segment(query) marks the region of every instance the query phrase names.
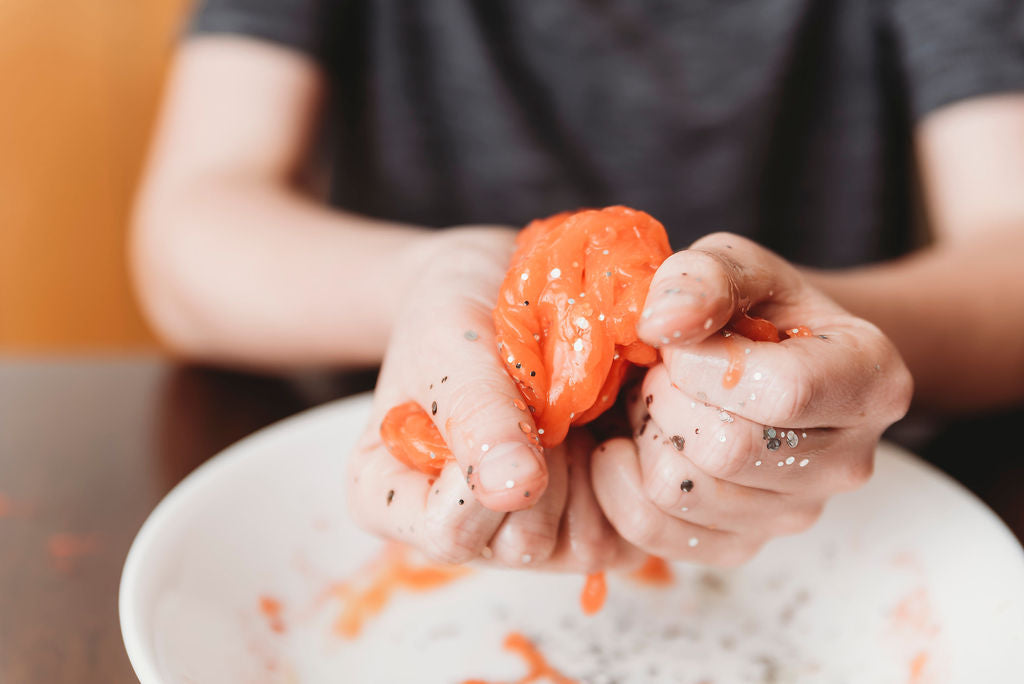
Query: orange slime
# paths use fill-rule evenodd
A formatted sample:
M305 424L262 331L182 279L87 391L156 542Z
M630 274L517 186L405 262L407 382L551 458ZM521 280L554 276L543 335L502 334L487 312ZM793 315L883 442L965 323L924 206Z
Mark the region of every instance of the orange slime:
M519 234L516 250L498 296L493 315L500 356L533 413L543 447L561 444L571 425L581 425L591 421L613 405L629 364L651 366L658 360L657 350L638 339L636 325L655 271L672 252L663 225L648 214L618 205L602 209L565 213L532 222Z
M772 342L777 343L792 337L813 337L812 331L803 325L780 332L777 327L768 320L751 316L745 312L735 315L729 322L727 330L732 333L737 333L755 342ZM723 388L730 389L737 385L743 374L745 367L745 353L731 336L726 338L726 346L728 353L728 366L722 380Z
M267 618L268 624L271 630L277 633L284 633L285 629L285 625L281 616L282 608L281 602L271 596L261 596L259 599L259 608L261 613Z
M630 573L629 577L634 580L641 583L656 586L666 586L670 584L675 580L671 568L664 559L654 556L649 556L643 566Z
M342 610L335 623L335 630L340 636L351 639L358 636L367 620L383 611L395 593L401 589L417 592L423 592L438 588L464 576L471 571L463 567L442 565L413 565L407 562L407 550L399 544L391 544L367 570L368 580L357 587L351 582L342 583L332 587L332 594L342 601Z
M580 602L583 613L587 615L591 615L595 614L601 610L605 602L607 594L606 576L604 572L595 572L587 575L582 593L581 592Z
M511 684L530 684L539 680L544 679L552 684L577 684L576 680L566 677L550 665L534 644L521 634L517 632L511 632L504 641L504 649L517 653L523 658L528 668L528 673ZM490 683L484 680L467 680L462 684L499 684L494 682Z

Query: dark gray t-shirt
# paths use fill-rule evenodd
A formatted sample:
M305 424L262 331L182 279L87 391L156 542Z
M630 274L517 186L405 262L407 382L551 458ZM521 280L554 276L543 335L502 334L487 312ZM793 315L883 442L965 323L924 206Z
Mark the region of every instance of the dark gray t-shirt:
M796 262L826 267L848 266L898 255L909 248L915 201L911 132L915 122L936 108L959 99L1024 88L1024 13L1019 2L1004 0L209 0L201 3L192 23L192 33L236 33L273 41L313 55L325 71L332 92L326 139L333 164L332 202L356 212L433 226L483 222L516 224L564 209L622 203L647 211L665 223L677 250L708 231L727 230L750 236Z

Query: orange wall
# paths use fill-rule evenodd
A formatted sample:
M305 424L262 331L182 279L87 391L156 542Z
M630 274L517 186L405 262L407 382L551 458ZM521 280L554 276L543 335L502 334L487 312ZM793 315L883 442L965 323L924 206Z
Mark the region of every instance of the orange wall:
M153 347L153 342L132 300L125 263L125 236L131 198L156 106L161 80L186 3L182 0L64 0L54 3L31 0L1 0L0 5L0 350L60 350Z

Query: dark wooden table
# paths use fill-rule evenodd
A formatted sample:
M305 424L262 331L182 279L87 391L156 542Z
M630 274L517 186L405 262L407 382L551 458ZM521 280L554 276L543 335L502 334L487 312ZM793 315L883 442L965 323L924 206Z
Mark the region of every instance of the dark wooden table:
M203 461L252 431L311 406L372 387L373 373L329 377L269 378L209 369L176 366L156 359L95 361L0 361L0 682L96 682L111 683L136 681L121 642L117 612L117 590L123 561L136 531L164 494ZM1001 435L1022 425L1014 416L988 416L988 425L949 431L936 441L935 457L976 490L1024 539L1024 462L1019 445L1010 447Z

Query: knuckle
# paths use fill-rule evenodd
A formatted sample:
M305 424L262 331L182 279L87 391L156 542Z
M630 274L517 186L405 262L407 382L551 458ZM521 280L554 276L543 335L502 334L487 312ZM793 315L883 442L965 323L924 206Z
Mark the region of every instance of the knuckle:
M909 409L914 391L914 380L909 370L900 358L898 362L896 371L892 373L886 385L885 391L887 400L885 404L890 408L885 417L887 423L891 424L903 418Z
M660 513L651 510L648 506L631 506L624 519L619 522L617 529L622 537L636 546L647 549L655 545L660 536L662 522Z
M431 517L425 522L424 537L424 551L434 560L442 563L453 564L461 564L474 559L479 555L480 549L474 542L473 535L463 527L440 519Z
M838 488L842 491L847 491L859 488L869 481L873 473L874 467L874 455L873 449L867 452L855 454L842 460L837 466Z
M775 376L769 386L766 398L769 405L769 422L775 425L790 425L798 423L814 402L815 384L809 372L799 360L794 358L791 365Z
M662 456L654 471L649 477L645 478L643 483L644 491L648 499L661 509L674 509L680 497L679 483L687 478L680 464Z
M463 382L454 388L448 401L447 414L456 418L457 424L462 426L477 425L490 426L495 424L495 418L508 413L513 405L507 389L507 382L503 379L492 377L493 373L470 370L466 372L476 380L469 382Z
M716 432L712 434L710 439L696 445L692 457L695 465L703 472L712 477L722 480L730 480L740 473L756 447L751 429L730 429L723 425L720 429L726 438L723 442ZM736 426L741 424L737 422L729 425Z
M543 561L551 557L557 540L553 530L546 528L525 527L517 525L507 528L494 543L493 551L496 557L503 562L512 565Z

